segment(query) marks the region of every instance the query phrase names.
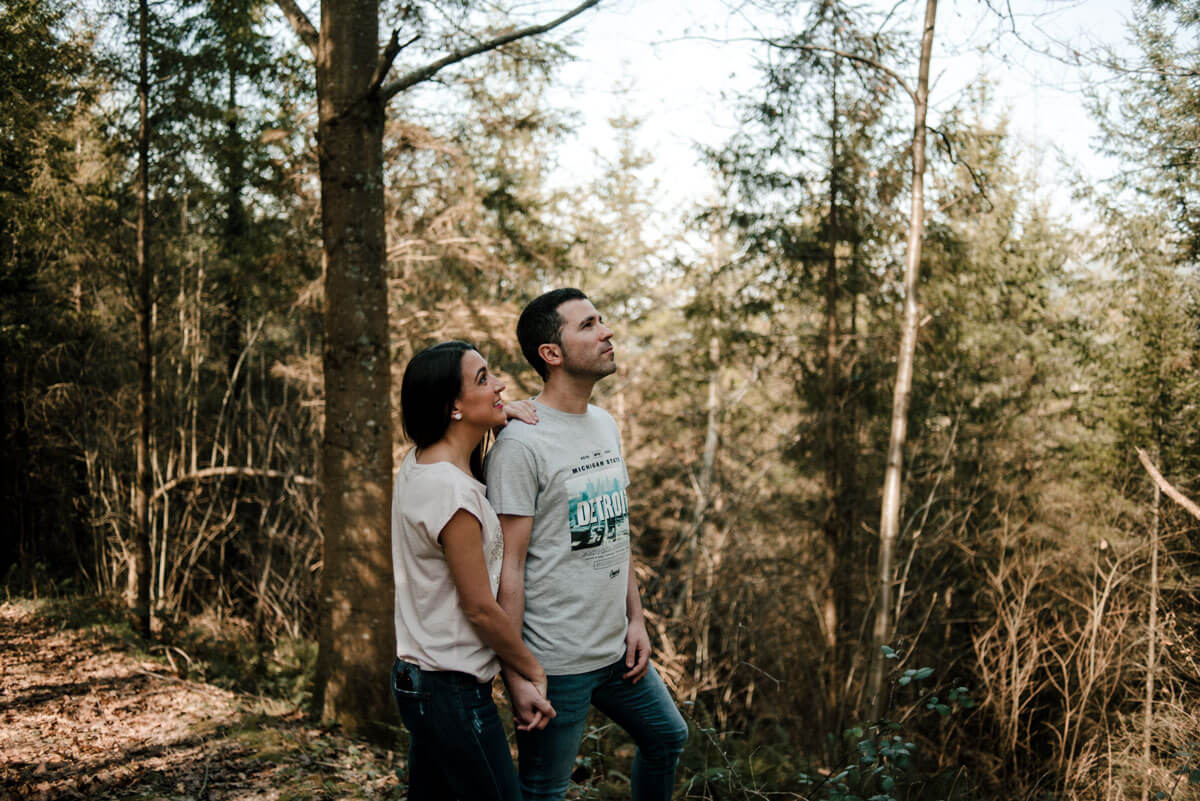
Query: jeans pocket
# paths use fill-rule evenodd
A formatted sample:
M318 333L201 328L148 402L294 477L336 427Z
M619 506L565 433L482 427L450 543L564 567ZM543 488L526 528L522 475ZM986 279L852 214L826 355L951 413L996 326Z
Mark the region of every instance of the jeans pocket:
M416 666L397 660L394 666L391 679L392 690L398 704L404 701L428 701L431 696L430 692L424 689L420 670Z

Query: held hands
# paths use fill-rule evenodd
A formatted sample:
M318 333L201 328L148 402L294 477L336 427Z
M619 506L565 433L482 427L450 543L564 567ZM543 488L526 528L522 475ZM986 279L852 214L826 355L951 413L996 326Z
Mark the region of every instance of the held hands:
M547 681L543 672L534 682L513 670L504 669L503 677L513 711L517 730L527 731L544 729L556 713L546 696L547 688Z
M631 680L633 684L638 683L646 674L650 665L650 642L643 619L639 618L630 621L627 629L625 665L629 670L622 677L627 680Z

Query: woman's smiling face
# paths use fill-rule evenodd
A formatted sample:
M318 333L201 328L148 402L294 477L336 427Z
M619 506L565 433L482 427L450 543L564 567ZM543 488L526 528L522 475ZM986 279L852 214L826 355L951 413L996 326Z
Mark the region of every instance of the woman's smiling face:
M487 363L479 353L473 350L464 351L461 361L462 379L462 388L454 407L462 416L462 421L484 428L490 428L504 423L506 419L500 394L506 387L488 368Z

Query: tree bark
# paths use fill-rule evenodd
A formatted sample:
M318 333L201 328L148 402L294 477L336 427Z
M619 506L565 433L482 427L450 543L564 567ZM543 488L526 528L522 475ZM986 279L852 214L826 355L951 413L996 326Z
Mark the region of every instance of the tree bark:
M324 560L319 603L319 650L314 703L323 718L339 722L347 732L374 734L391 712L386 678L393 656L392 608L393 598L388 540L390 487L393 463L384 222L383 152L384 106L378 92L367 92L378 58L379 0L326 0L322 4L317 66L319 159L325 294L324 355L325 421L321 460Z
M149 510L152 482L149 458L153 390L151 352L151 315L152 309L150 264L148 255L149 151L150 130L148 117L149 87L148 60L149 38L149 0L139 0L138 25L138 98L139 114L137 186L136 258L137 278L136 322L138 331L138 361L139 387L137 399L138 432L136 442L136 469L134 495L135 549L130 572L136 576L136 591L133 604L141 633L147 638L151 635L152 612L150 600L152 561Z
M918 295L920 263L924 225L925 130L930 62L937 0L927 0L922 40L918 81L914 95L914 129L912 141L911 213L907 247L904 313L891 418L891 424L881 510L877 579L877 609L873 632L873 648L867 688L867 697L876 720L884 713L882 647L892 635L891 603L895 543L899 531L902 469L920 309Z

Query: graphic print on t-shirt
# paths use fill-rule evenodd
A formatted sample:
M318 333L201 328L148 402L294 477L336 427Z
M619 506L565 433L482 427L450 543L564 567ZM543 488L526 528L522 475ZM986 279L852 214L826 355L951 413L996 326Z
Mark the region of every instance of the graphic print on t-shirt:
M571 472L571 477L566 480L568 500L568 515L572 552L585 559L593 570L608 570L612 579L620 574L628 559L629 522L624 473L621 458L610 451L585 457Z

